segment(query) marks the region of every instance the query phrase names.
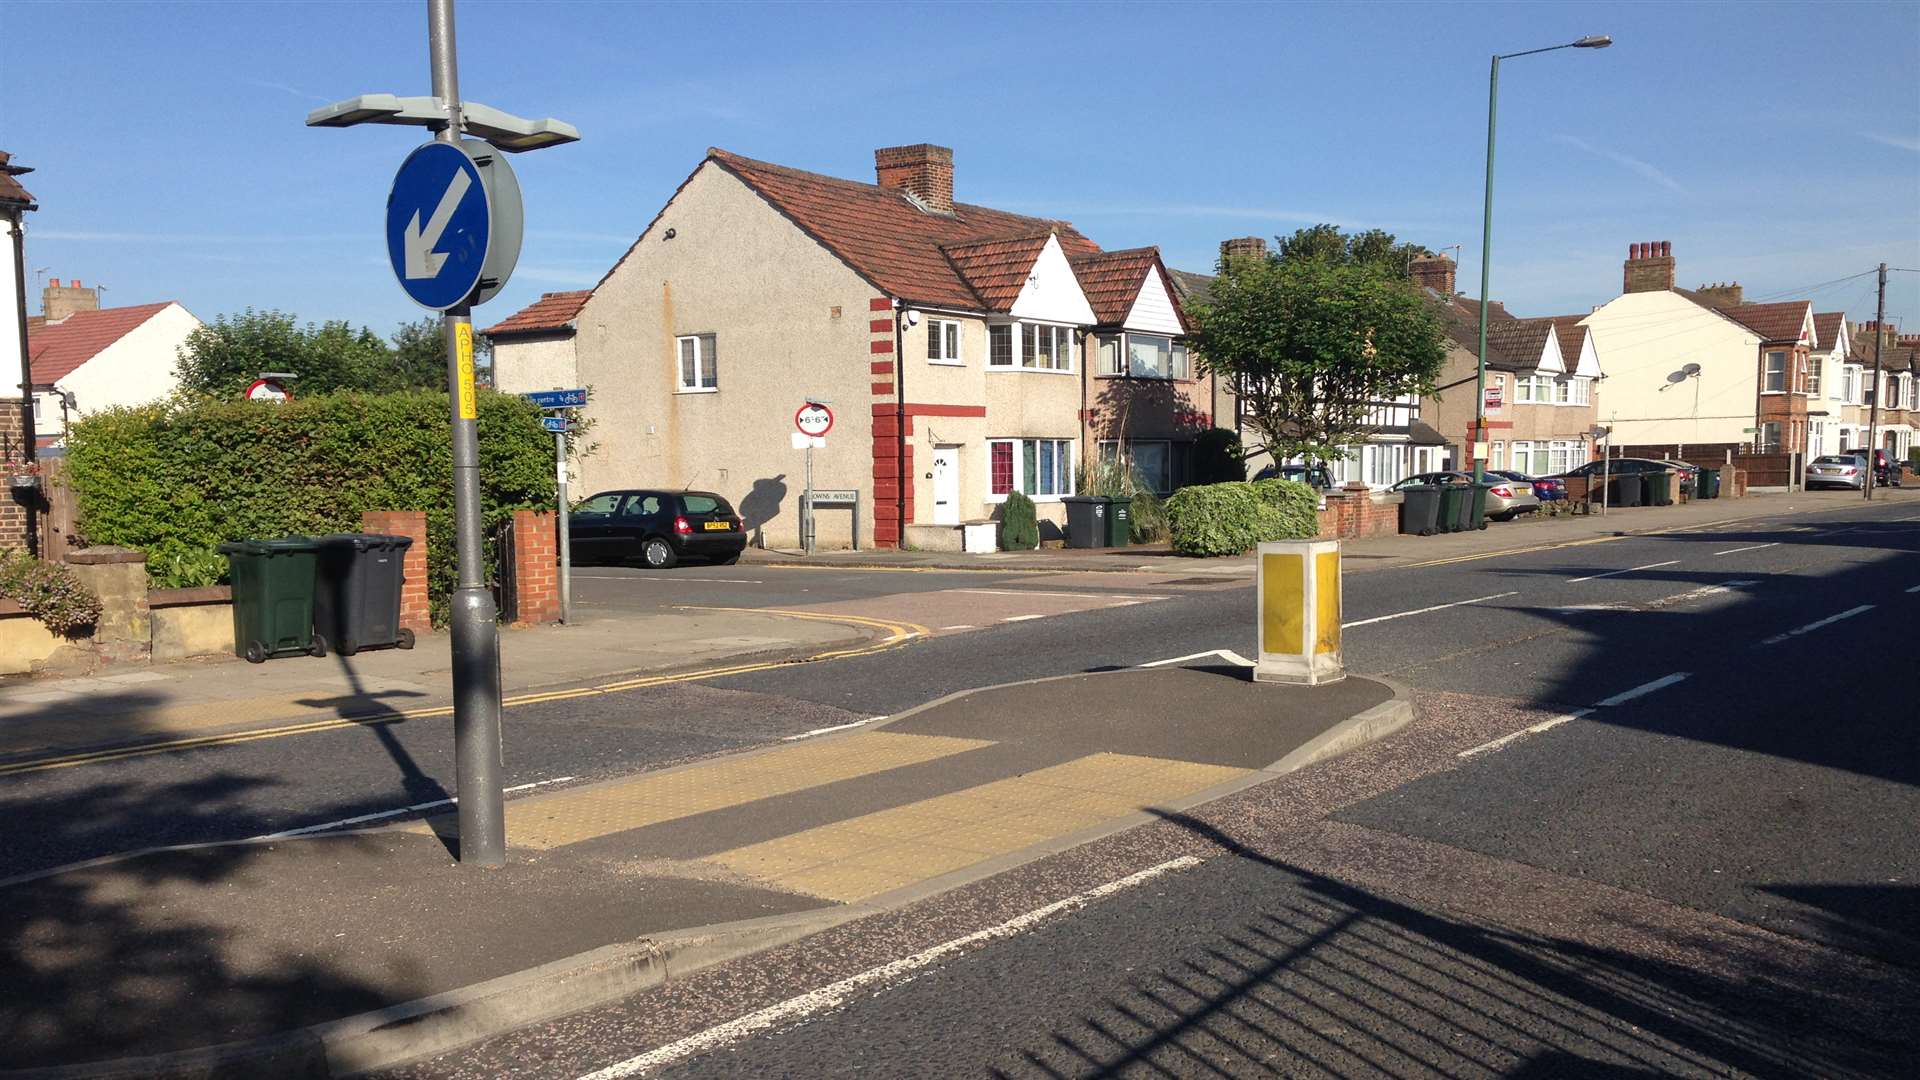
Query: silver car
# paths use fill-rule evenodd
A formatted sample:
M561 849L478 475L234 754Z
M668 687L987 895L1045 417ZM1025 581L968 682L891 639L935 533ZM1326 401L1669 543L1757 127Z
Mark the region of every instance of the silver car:
M1824 455L1814 459L1807 468L1804 486L1809 490L1833 486L1864 490L1867 473L1866 458L1849 455Z
M1522 513L1537 512L1542 506L1530 483L1513 481L1489 472L1485 481L1491 485L1484 498L1484 515L1490 521L1510 521ZM1395 484L1389 490L1396 490L1416 484L1471 484L1472 473L1461 471L1445 471L1413 475Z

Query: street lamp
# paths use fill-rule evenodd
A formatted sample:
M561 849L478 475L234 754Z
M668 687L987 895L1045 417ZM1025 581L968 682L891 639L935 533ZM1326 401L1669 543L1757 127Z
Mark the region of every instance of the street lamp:
M1479 448L1485 444L1486 422L1484 389L1485 385L1490 271L1491 225L1498 74L1501 60L1570 48L1596 49L1609 47L1613 40L1607 35L1592 35L1564 44L1491 57L1485 188L1483 215L1483 240L1479 305L1476 391L1476 421L1468 449L1473 461L1473 475L1476 486L1484 481L1486 461Z

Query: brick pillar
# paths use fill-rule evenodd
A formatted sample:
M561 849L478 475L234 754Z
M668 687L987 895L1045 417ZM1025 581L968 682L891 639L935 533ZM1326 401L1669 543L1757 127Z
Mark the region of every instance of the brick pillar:
M558 573L557 522L550 511L515 510L513 516L514 558L518 607L517 624L529 624L557 622L561 613Z
M32 522L28 507L40 497L36 489L13 490L10 486L0 492L0 547L30 550L30 530ZM0 397L0 453L8 460L25 461L29 455L25 442L21 399Z
M430 633L432 629L428 585L428 540L426 515L424 511L368 511L362 513L361 526L363 533L406 536L414 539L404 559L400 625L419 634Z

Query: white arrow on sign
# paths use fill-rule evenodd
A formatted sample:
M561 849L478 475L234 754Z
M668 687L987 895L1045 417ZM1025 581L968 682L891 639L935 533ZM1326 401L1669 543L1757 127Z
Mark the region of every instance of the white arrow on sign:
M454 173L447 190L439 201L424 229L420 228L420 217L418 209L403 234L406 279L425 279L437 277L449 254L433 251L447 227L454 212L472 182L465 168Z

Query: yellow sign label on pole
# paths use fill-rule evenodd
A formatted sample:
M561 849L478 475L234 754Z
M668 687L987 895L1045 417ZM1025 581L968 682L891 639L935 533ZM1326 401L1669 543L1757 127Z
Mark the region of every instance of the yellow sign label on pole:
M477 418L473 334L472 325L467 322L456 323L457 363L458 376L456 389L458 409L458 415L461 419L472 420Z

